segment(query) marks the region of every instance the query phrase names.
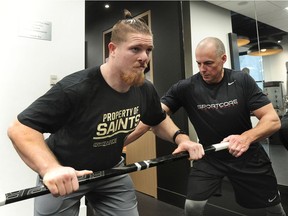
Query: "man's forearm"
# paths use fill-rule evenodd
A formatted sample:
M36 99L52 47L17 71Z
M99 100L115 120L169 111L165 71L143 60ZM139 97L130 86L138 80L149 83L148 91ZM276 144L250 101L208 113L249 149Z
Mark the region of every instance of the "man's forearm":
M270 136L280 129L280 125L281 126L278 120L270 121L265 121L265 119L261 119L254 128L251 129L241 134L242 135L249 137L250 144L251 143L259 141L260 141Z
M160 138L173 143L179 143L179 141L190 140L188 135L181 133L175 135L177 135L176 137L174 136L177 131L179 131L179 129L168 115L167 115L165 119L159 125L152 127L152 130L156 136L157 135Z
M127 136L125 140L124 145L125 146L133 142L139 138L143 135L149 130L150 130L150 126L147 125L141 122L137 125L137 126L134 131Z
M53 167L60 166L56 158L47 145L44 140L44 135L24 125L17 121L16 121L8 128L8 135L12 142L14 147L21 158L29 167L42 176L46 173L49 168Z

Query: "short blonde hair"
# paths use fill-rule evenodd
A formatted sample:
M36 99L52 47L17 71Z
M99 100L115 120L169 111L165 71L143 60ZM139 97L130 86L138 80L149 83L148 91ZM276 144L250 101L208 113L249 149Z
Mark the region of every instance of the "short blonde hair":
M118 43L127 41L126 40L128 32L129 33L140 33L150 35L152 35L152 33L150 29L144 20L137 18L133 18L131 14L128 10L125 9L124 12L124 19L120 20L114 25L112 29L111 42Z

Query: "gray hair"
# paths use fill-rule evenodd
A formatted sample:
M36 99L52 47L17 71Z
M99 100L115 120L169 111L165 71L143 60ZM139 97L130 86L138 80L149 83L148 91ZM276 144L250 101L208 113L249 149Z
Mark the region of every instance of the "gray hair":
M223 43L219 38L213 37L207 37L205 38L199 42L198 47L200 44L204 44L211 43L215 46L216 50L217 57L218 56L220 56L226 53L225 47Z

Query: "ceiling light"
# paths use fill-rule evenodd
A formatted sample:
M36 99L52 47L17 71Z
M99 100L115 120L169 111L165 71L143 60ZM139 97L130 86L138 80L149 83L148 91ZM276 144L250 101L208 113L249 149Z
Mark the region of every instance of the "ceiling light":
M254 5L255 19L257 38L257 44L253 45L248 49L247 54L253 56L264 56L273 55L279 53L283 51L283 49L281 45L273 42L264 42L266 41L260 42L260 41L258 25L257 13L256 6L256 0L254 0Z
M283 47L279 44L272 42L260 42L259 46L256 44L250 47L247 52L248 55L257 56L264 56L273 55L279 53L283 51ZM260 50L259 48L260 46Z
M237 36L237 43L238 47L239 47L249 44L250 42L249 38L245 36Z
M104 7L106 8L110 8L110 5L109 4L105 4Z

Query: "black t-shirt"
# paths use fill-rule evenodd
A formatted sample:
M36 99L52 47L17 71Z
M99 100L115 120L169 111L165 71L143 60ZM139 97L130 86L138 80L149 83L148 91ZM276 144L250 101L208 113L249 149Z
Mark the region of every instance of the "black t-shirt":
M224 72L224 76L221 82L217 84L210 85L204 82L200 74L198 73L184 80L181 80L172 86L165 95L161 98L161 102L168 106L172 112L176 112L182 106L185 110L189 118L195 129L199 139L199 142L205 146L221 142L226 137L233 134L240 134L252 128L252 124L250 118L250 112L270 103L269 99L267 97L258 86L252 77L242 72L225 69Z
M134 130L140 120L146 124L152 126L159 124L165 117L165 113L162 111L158 95L153 85L147 79L141 87L131 87L129 91L125 93L120 93L111 88L105 81L98 66L71 74L62 79L45 94L34 102L26 109L18 115L18 120L22 123L42 133L50 133L47 143L62 165L74 167L76 169L89 169L96 171L111 168L119 162L124 140L127 135Z

